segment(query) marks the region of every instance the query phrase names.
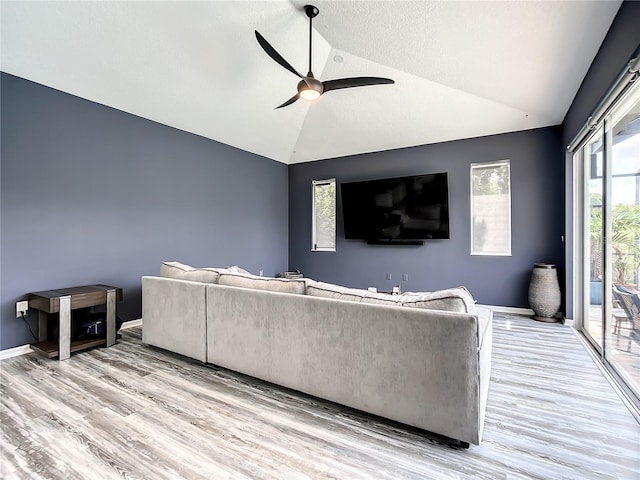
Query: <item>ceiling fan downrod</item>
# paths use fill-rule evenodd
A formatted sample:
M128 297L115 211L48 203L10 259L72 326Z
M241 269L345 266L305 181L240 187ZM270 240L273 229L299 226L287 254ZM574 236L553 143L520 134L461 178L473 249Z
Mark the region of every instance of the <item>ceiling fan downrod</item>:
M306 14L309 19L309 65L308 72L307 76L313 77L312 68L312 19L316 17L319 13L319 9L312 5L305 5L304 10Z

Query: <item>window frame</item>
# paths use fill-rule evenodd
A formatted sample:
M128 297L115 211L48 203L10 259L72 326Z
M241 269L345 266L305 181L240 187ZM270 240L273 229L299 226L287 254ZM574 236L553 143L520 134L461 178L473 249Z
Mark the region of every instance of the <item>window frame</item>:
M511 164L510 159L504 159L502 160L470 163L470 177L469 185L470 199L469 203L470 207L470 256L492 256L501 257L512 256L512 209ZM473 186L474 170L483 168L484 169L494 167L502 167L504 166L508 167L509 185L509 189L508 193L509 197L508 206L508 251L502 252L490 252L474 251L474 201Z
M312 224L311 247L312 252L336 252L337 234L337 186L335 178L328 178L330 179L316 180L312 180ZM333 247L328 247L324 246L318 247L317 242L316 201L316 187L322 186L326 186L329 185L333 185L334 189L334 220L333 239L334 237Z

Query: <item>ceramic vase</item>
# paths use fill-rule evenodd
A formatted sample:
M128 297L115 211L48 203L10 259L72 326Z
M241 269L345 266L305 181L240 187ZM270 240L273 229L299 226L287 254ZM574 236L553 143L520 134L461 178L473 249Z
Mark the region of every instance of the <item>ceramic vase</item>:
M556 266L554 264L540 263L535 263L532 272L528 295L528 300L531 307L535 314L532 318L539 321L552 322L558 321L555 316L559 309L561 304L561 295Z

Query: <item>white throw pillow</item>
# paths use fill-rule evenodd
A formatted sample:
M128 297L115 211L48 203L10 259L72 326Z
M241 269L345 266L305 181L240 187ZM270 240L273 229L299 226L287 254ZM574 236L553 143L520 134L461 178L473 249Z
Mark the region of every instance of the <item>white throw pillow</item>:
M230 266L225 269L228 271L234 273L238 273L248 275L252 275L251 272L248 271L236 265L232 266Z

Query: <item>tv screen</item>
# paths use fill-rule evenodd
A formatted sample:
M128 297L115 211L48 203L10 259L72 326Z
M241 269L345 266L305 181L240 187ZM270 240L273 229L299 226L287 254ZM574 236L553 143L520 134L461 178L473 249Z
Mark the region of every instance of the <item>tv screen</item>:
M341 184L343 220L346 239L363 239L373 243L391 241L435 239L449 239L448 180L447 172L346 183Z

